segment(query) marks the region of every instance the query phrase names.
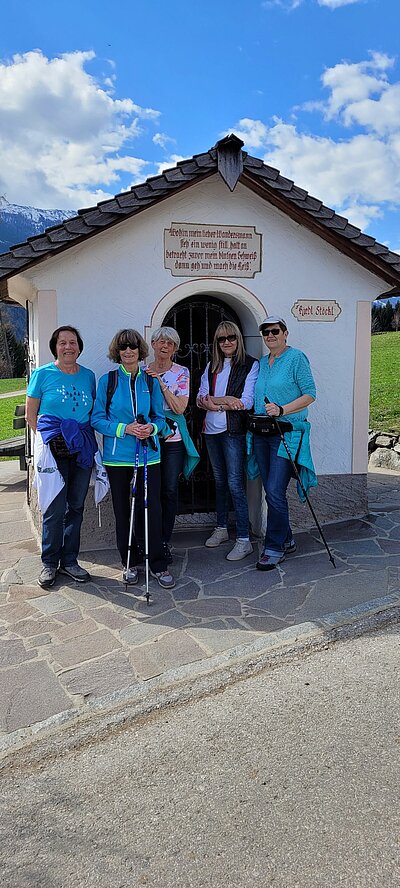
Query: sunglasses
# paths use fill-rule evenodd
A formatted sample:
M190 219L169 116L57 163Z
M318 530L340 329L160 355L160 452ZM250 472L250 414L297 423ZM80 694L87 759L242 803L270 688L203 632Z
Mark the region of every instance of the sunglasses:
M270 329L262 328L262 332L261 330L263 336L266 337L271 336L269 335L276 336L280 334L278 333L284 332L279 328L274 328Z
M231 343L236 342L237 338L236 334L228 334L230 335L223 336L219 336L217 339L218 344L220 345L226 342L227 341Z
M119 346L119 351L124 351L130 348L131 350L135 350L139 347L137 342L129 341L127 343Z

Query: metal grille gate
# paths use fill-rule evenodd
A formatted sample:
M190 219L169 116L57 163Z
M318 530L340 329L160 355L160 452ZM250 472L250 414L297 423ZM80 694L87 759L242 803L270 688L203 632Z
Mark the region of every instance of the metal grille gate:
M188 408L185 414L190 434L200 454L201 459L195 471L188 482L181 477L179 485L179 493L178 514L189 514L215 511L215 491L212 471L209 462L202 428L204 417L204 411L199 410L196 405L196 398L202 373L211 357L212 345L215 329L222 320L232 321L241 327L238 317L232 309L217 299L210 296L202 297L198 295L181 301L165 316L163 324L177 330L181 341L180 348L176 355L177 362L187 367L190 372L190 395Z

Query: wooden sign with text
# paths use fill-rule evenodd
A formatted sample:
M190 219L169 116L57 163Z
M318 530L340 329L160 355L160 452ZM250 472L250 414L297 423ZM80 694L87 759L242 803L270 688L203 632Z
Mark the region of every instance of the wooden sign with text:
M317 321L330 322L335 321L340 314L342 310L336 300L308 300L302 299L296 301L292 307L291 312L298 321Z
M180 222L171 224L170 228L164 230L164 266L171 271L172 276L246 278L253 278L257 272L261 272L261 235L251 226L193 224Z

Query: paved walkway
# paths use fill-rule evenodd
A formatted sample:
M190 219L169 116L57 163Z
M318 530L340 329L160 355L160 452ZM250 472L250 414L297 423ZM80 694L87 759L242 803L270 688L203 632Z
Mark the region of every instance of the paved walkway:
M370 476L370 514L363 519L325 525L325 534L335 556L336 571L329 560L316 530L296 533L298 551L275 570L264 574L255 568L260 542L255 540L254 554L235 565L224 559L231 544L224 544L214 551L203 548L208 531L180 531L175 535L173 571L177 580L175 589L166 593L151 579L151 606L147 608L140 586L126 594L116 550L85 552L80 561L91 572L92 582L82 586L61 576L47 593L35 583L40 569L40 556L25 509L25 477L14 462L0 464L0 740L6 735L45 722L53 717L68 718L60 713L83 713L88 704L109 698L129 688L137 697L144 693L155 676L164 677L167 683L180 677L184 666L186 678L235 661L259 650L272 638L296 638L344 624L357 615L372 613L400 603L400 475L377 473Z
M21 389L23 390L14 391L10 392L0 393L0 399L3 399L15 397L20 395L25 397L26 393L26 389Z

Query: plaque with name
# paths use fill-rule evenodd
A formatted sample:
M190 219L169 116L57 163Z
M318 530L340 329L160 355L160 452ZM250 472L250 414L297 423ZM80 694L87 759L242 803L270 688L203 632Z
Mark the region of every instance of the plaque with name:
M170 228L164 230L164 267L170 270L173 276L236 278L253 278L257 272L261 272L261 234L256 232L253 226L202 224L179 222L172 222Z
M342 310L340 306L336 300L314 300L300 299L295 302L290 311L298 321L314 321L331 322L335 321L340 314Z

